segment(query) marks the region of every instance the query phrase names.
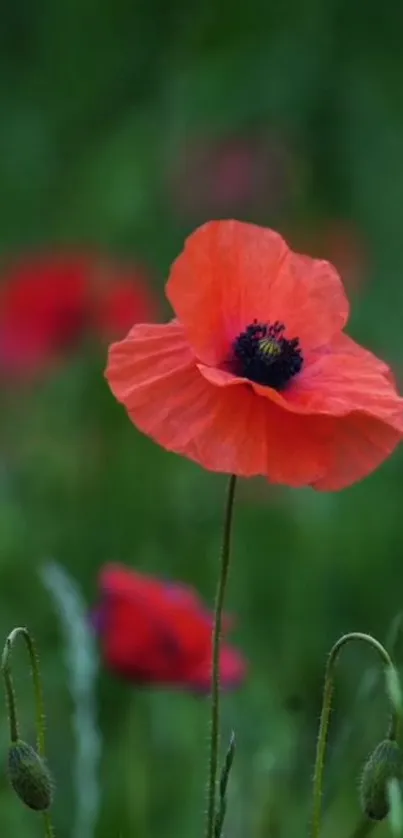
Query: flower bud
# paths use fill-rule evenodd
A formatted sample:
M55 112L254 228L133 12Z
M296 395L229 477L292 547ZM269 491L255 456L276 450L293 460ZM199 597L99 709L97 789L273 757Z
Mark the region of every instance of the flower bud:
M51 775L44 761L30 745L20 739L10 745L8 755L8 774L10 782L14 790L23 803L30 808L37 811L46 811L50 806L52 801L53 785Z
M369 818L376 821L381 821L386 817L389 811L388 783L393 777L400 782L403 778L403 753L399 745L393 740L386 739L379 743L365 764L362 775L360 789L361 804L364 814Z

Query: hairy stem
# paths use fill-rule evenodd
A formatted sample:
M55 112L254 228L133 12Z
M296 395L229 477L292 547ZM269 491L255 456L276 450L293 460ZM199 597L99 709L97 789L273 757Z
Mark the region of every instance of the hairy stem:
M9 713L10 734L11 742L16 742L19 737L19 731L16 699L11 670L11 656L14 643L21 636L24 640L29 654L34 691L36 719L37 751L41 758L45 758L45 716L43 694L40 673L39 660L34 641L28 629L24 627L16 627L7 637L3 651L1 665L5 688ZM54 833L49 813L45 811L44 816L45 838L53 838Z
M386 673L394 669L391 658L383 646L372 636L359 632L351 632L341 637L332 648L327 661L319 730L316 753L313 783L313 810L311 834L311 838L319 838L324 767L332 699L334 686L334 670L341 650L347 643L358 641L364 642L374 648L381 658ZM387 736L392 739L396 738L399 720L395 707L392 705L392 720Z
M224 603L230 560L230 547L236 480L236 476L232 475L229 479L225 511L223 537L220 562L220 569L216 595L214 617L212 663L211 714L210 749L209 759L208 782L207 816L205 838L213 838L215 829L219 748L220 702L220 653L222 630L222 620Z
M10 734L10 739L13 744L19 739L19 729L17 711L17 704L11 669L10 663L11 645L12 645L9 636L6 641L2 656L2 660L1 665L5 688L9 720Z
M45 831L45 838L54 838L54 834L55 835L52 823L50 816L48 812L44 812L43 816Z

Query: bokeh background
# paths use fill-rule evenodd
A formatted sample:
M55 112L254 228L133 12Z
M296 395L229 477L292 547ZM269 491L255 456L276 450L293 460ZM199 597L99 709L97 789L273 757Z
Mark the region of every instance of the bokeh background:
M274 226L297 248L334 261L342 273L353 305L350 333L392 363L398 380L403 380L402 320L403 294L403 105L401 96L403 7L397 3L348 3L341 0L271 3L253 0L241 5L227 2L92 0L22 1L3 5L0 45L0 290L12 281L9 266L36 253L85 253L128 265L135 282L146 283L161 319L168 313L162 290L169 266L190 230L211 217L234 217ZM86 772L77 775L77 742L70 668L60 613L40 574L45 562L55 560L77 584L89 608L96 598L98 569L110 559L192 583L211 604L215 583L225 480L161 450L134 430L103 380L108 331L84 330L84 335L33 365L13 367L10 346L3 340L0 424L0 629L4 638L13 625L29 624L39 644L47 707L48 757L57 781L54 818L58 838L192 838L202 834L209 704L202 697L121 683L101 667L96 686L96 718L102 743L97 828L76 829L77 809L87 799ZM370 631L395 647L397 661L403 659L403 643L399 643L399 615L402 609L403 455L399 452L364 483L336 495L272 488L263 481L243 481L238 497L233 561L228 606L237 617L236 643L249 660L249 677L243 688L224 698L223 736L235 728L237 740L226 833L231 838L294 838L308 833L311 779L326 654L337 637L348 630ZM339 666L326 777L324 836L350 836L359 820L357 778L363 761L384 733L388 710L376 659L364 648L351 648ZM20 805L0 772L0 834L34 838L43 834L42 820ZM16 683L25 738L34 739L34 726L30 680L23 649L15 654ZM8 733L5 706L0 718L0 747L5 761ZM14 351L22 336L12 333Z

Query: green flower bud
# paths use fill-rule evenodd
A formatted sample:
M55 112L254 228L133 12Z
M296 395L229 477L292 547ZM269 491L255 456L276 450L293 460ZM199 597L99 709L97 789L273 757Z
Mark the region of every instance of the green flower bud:
M23 803L30 808L37 811L45 811L51 806L53 791L53 782L49 771L43 760L30 745L20 739L10 745L8 753L8 774L10 782L14 790Z
M397 742L387 739L380 742L369 758L364 767L361 780L360 791L361 804L364 814L369 818L376 821L381 821L386 817L389 811L388 781L395 777L399 782L403 780L403 753Z

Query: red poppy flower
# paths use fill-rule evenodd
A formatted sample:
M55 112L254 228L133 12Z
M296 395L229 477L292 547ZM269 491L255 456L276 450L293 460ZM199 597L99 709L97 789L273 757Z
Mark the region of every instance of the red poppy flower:
M9 269L0 285L0 371L26 376L36 372L77 344L88 331L106 340L125 334L131 323L154 318L157 307L142 275L134 268L113 264L96 256L81 254L43 254L20 260Z
M187 241L185 250L174 263L166 289L177 318L165 325L135 325L125 340L111 346L106 375L115 397L124 404L133 422L167 449L185 455L210 470L247 476L265 475L273 482L296 486L311 485L320 490L338 490L369 474L387 457L401 439L403 428L403 401L396 392L388 366L342 332L348 318L348 304L340 278L331 264L293 253L279 234L270 230L234 221L215 221L200 227Z
M172 686L199 691L209 691L211 677L211 658L212 616L205 608L194 590L179 584L171 584L134 571L120 565L111 564L105 567L100 575L101 602L93 614L93 623L99 634L104 658L109 668L124 678L140 683ZM245 673L245 662L239 653L224 643L221 654L221 677L223 687L235 686L243 680ZM223 627L228 632L229 622L227 617Z

